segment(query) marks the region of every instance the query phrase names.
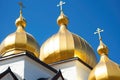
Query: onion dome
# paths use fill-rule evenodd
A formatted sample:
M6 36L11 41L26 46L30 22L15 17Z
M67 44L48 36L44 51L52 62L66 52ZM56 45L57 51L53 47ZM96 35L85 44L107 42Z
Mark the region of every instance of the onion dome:
M76 57L80 58L81 60L90 66L93 67L96 65L96 57L92 48L83 38L78 36L79 35L74 34L67 29L68 21L68 19L64 14L62 10L61 13L57 20L57 22L60 27L59 31L43 43L43 44L40 49L40 60L41 60L46 63L49 64L63 60L64 60Z
M120 80L120 69L119 65L114 62L113 61L109 59L107 55L108 55L108 50L107 46L103 43L101 37L100 38L100 45L99 45L97 50L101 57L99 62L91 72L89 76L89 79L87 80Z
M3 56L7 56L13 54L17 54L21 52L27 51L28 52L32 55L38 57L39 57L39 48L40 48L38 43L37 43L35 39L31 34L27 33L24 29L26 26L26 22L22 15L22 10L20 10L20 15L18 19L17 19L15 23L17 27L17 30L13 33L7 36L3 41L0 46L0 54L3 58Z
M67 16L64 15L63 11L61 11L61 13L57 20L57 24L60 26L63 24L67 26L68 22L68 20Z

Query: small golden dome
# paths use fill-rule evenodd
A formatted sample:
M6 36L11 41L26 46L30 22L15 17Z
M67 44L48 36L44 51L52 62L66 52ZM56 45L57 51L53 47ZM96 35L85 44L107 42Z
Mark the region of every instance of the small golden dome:
M41 47L40 52L40 59L44 62L48 64L63 60L64 60L76 57L80 58L80 59L90 66L93 67L96 65L96 57L94 52L91 46L82 38L77 35L74 34L69 31L64 24L62 26L61 24L60 30L46 41L44 43Z
M17 27L20 26L24 27L25 29L26 25L26 21L24 17L22 15L22 11L20 9L20 15L18 19L16 19L15 23Z
M99 62L91 72L89 76L89 79L87 80L120 80L120 69L119 65L109 59L107 55L108 54L108 50L107 46L103 43L101 37L100 38L100 44L97 50L98 52L101 56L100 61ZM100 36L100 33L99 34Z
M39 57L40 47L38 43L36 41L32 35L26 32L25 31L24 29L26 25L26 21L25 20L22 16L22 12L20 10L20 17L16 20L15 25L16 23L17 28L16 32L13 33L7 36L3 41L0 46L0 54L3 58L3 56L7 56L13 54L17 54L21 52L27 51L28 52L32 55L37 56L35 57Z
M62 24L67 25L69 21L68 20L67 16L64 15L63 11L61 11L61 13L57 20L57 23L60 27L61 25Z
M100 45L99 45L97 50L100 55L104 53L105 54L107 55L108 54L108 50L107 46L103 43L101 39L100 40Z
M120 80L120 69L119 65L109 59L107 55L103 54L102 54L99 62L91 72L89 76L89 79L87 80Z

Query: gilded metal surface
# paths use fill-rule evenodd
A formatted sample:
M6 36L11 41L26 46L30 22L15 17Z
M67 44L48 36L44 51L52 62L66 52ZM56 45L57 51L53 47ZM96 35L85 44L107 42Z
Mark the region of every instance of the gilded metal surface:
M39 57L39 49L40 51L39 47L40 49L39 45L34 38L34 37L26 32L25 32L24 28L26 27L26 22L22 15L22 11L20 11L20 17L16 20L15 25L16 23L17 28L16 32L13 33L7 36L3 41L0 46L0 54L1 56L5 56L13 54L17 54L23 51L28 51L33 55L37 57Z
M60 1L58 5L56 6L60 7L60 11L61 11L60 15L57 20L58 25L61 26L61 24L67 25L68 24L68 20L67 16L64 15L62 7L65 3L66 2Z
M107 55L108 53L108 49L106 45L102 42L102 38L100 34L100 33L104 31L105 30L103 30L99 28L98 27L95 33L94 31L94 34L98 34L100 42L100 43L97 50L100 55L104 53L105 54Z
M119 65L112 61L104 54L102 55L101 56L100 62L99 62L96 66L91 72L89 76L89 79L87 80L120 80L120 70Z
M22 27L18 27L17 31L7 36L3 41L0 46L0 53L3 57L4 56L12 54L16 54L21 51L28 51L32 53L34 54L32 55L36 55L34 56L39 57L39 48L40 48L38 44L33 37L34 36L29 35L31 34L26 33ZM12 51L14 53L9 53Z
M16 26L18 26L21 25L22 27L26 27L26 20L22 17L22 15L20 15L20 17L18 19L17 18L15 24L16 24ZM21 13L22 14L22 13Z
M97 50L100 55L104 53L105 54L107 55L108 54L108 50L107 46L103 43L101 39L100 40L100 45L99 45Z
M20 15L18 19L17 18L15 24L18 28L18 26L21 26L25 28L26 26L26 21L24 17L22 15L22 10L23 6L22 2L19 2L20 10Z
M60 28L60 29L57 34L54 35L50 38L41 46L40 53L40 59L46 63L49 63L47 64L55 62L62 60L69 59L69 58L78 57L86 63L92 67L94 67L96 64L96 57L93 51L93 50L89 44L82 38L74 34L67 30L66 26L65 25L61 25Z
M62 10L61 13L57 20L57 23L60 27L62 24L67 25L69 21L68 20L67 16L64 15L64 14Z
M120 69L119 65L109 59L107 55L108 53L108 49L106 45L102 42L102 38L100 37L99 36L100 41L100 45L99 45L97 50L98 52L101 56L100 61L99 62L91 72L89 76L89 79L87 80L120 80Z

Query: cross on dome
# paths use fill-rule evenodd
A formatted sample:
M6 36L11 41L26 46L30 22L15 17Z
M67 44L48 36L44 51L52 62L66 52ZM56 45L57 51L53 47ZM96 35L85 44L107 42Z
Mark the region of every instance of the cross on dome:
M95 33L94 31L94 34L98 34L100 41L102 39L100 33L104 31L105 30L103 30L99 28L98 27Z
M19 4L20 8L20 16L16 19L15 24L17 27L21 25L22 27L26 27L26 21L22 15L22 10L24 7L22 3L22 2L17 3Z
M60 11L62 11L62 6L66 3L60 0L59 5L58 3L57 7L60 7Z
M23 7L24 9L23 3L21 2L18 3L20 7L21 12Z

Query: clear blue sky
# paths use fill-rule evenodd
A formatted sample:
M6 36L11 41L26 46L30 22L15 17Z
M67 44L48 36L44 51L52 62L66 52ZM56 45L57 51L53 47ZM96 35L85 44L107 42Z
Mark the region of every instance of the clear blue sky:
M97 56L98 57L99 57L96 51L97 48L99 44L98 37L98 35L96 35L92 34L96 31L96 28L101 27L99 28L104 29L104 32L101 34L103 39L103 42L108 46L109 50L109 58L116 62L120 64L120 19L120 0L62 0L66 2L66 5L63 6L63 10L66 15L68 16L69 20L69 22L68 29L72 32L84 38L93 48ZM54 34L59 30L59 26L56 24L56 20L59 15L60 12L58 7L56 6L59 2L59 0L0 0L0 42L9 34L15 31L16 30L15 21L19 16L19 9L18 2L21 1L22 1L25 7L23 10L23 15L26 19L27 23L26 31L34 36L40 45L41 46L44 41Z

